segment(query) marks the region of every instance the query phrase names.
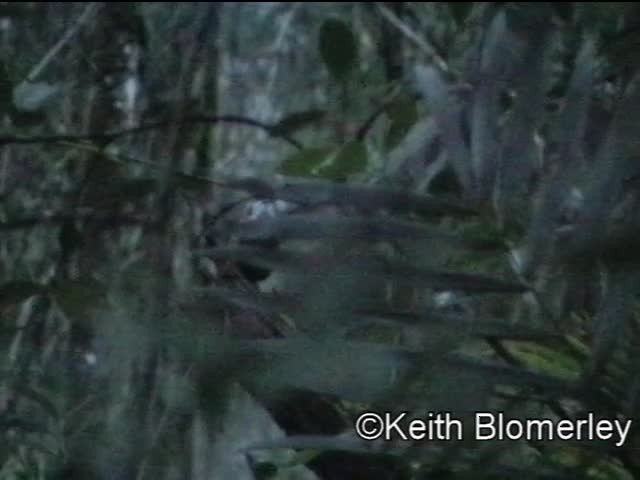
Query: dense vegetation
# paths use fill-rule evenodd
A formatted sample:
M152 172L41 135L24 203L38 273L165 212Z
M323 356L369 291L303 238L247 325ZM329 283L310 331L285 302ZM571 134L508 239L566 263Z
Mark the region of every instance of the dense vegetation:
M0 232L0 312L4 365L0 388L0 478L49 479L446 479L451 478L640 479L640 363L639 267L635 250L640 244L638 134L640 95L638 48L640 10L632 3L329 3L7 3L0 5ZM445 411L470 423L476 411L503 412L511 418L633 420L625 441L477 441L467 430L462 441L365 441L355 436L354 421L364 410L421 417Z

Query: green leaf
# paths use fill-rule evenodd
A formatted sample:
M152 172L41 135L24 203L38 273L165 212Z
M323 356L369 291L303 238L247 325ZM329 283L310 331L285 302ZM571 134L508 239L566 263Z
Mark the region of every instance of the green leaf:
M353 141L343 146L328 164L320 166L317 171L317 175L323 178L334 180L343 180L349 176L363 171L367 165L367 152L366 147L363 142Z
M299 176L313 176L313 171L322 164L331 153L334 150L330 148L308 148L297 152L285 159L279 170L282 173L286 175Z
M399 144L418 120L418 112L416 102L410 99L403 99L392 103L387 109L387 114L391 122L386 135L385 144L387 149L391 150Z
M474 2L447 2L447 5L450 12L455 21L459 26L464 24L464 23L473 7Z
M311 110L297 112L290 114L281 119L271 130L272 135L289 135L308 126L321 120L325 116L326 112L322 110L313 109Z
M539 345L525 343L511 346L510 350L516 358L523 360L527 366L538 371L570 380L577 380L581 375L583 368L575 359L559 351Z
M323 24L320 30L319 39L319 48L320 54L331 75L337 80L341 81L345 79L354 67L358 56L358 49L356 39L353 33L349 27L345 22L335 19L328 19Z
M21 302L32 296L44 293L45 289L43 286L32 282L18 281L11 282L0 285L0 306L4 306Z

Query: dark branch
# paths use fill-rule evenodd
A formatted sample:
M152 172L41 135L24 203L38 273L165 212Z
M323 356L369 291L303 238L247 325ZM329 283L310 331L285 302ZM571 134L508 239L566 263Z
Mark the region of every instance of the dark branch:
M0 145L21 145L42 144L64 142L77 142L86 141L107 144L123 137L176 126L182 126L198 124L209 124L226 123L250 126L261 129L275 138L280 138L299 150L303 146L297 141L289 136L281 133L276 130L275 126L246 117L231 115L195 115L176 120L155 122L127 129L104 133L92 134L75 134L22 136L8 135L0 136Z
M94 213L83 214L79 213L76 214L56 214L48 216L27 217L5 222L0 222L0 232L22 230L42 226L58 226L68 222L80 220L86 220L98 222L107 225L119 226L140 225L149 221L139 217L118 215L97 215Z

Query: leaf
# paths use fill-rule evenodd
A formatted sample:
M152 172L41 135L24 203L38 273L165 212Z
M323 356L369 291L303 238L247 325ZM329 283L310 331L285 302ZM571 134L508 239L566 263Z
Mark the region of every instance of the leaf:
M540 264L550 249L551 233L557 224L561 211L557 207L568 200L567 192L571 191L571 172L582 157L583 142L591 99L595 60L595 43L587 39L583 44L576 60L567 92L565 106L553 126L550 137L551 141L559 145L558 155L563 161L556 172L548 178L541 188L541 199L534 210L527 234L528 251L522 269L522 274L527 276Z
M413 350L400 347L393 347L365 342L345 341L334 338L328 341L299 337L293 338L261 340L237 342L234 348L238 363L247 355L254 358L259 355L258 361L265 368L251 379L255 386L267 392L284 388L294 388L317 393L326 394L357 402L367 402L385 399L396 382L400 380L414 362Z
M480 250L504 250L504 242L501 237L478 227L478 232L470 232L463 235L449 233L440 229L417 222L405 221L385 216L369 216L357 217L323 213L303 214L291 214L273 217L265 216L254 221L238 224L234 230L234 234L240 242L247 242L274 239L281 241L294 240L341 239L357 239L368 242L396 240L423 242L430 240L440 240L450 246Z
M430 196L413 194L405 191L385 189L363 185L346 185L327 182L320 183L304 182L297 183L289 182L274 192L274 195L282 200L309 205L329 204L338 205L349 205L368 210L386 209L405 213L412 212L427 215L441 214L454 215L478 215L475 206L443 200Z
M458 273L418 268L413 265L399 262L386 262L379 258L374 257L339 255L335 252L323 254L300 254L284 251L266 251L252 247L239 246L209 249L206 253L215 258L223 258L235 261L242 261L265 269L278 269L326 274L340 268L351 266L361 273L365 273L372 279L377 277L391 279L405 284L418 285L439 290L449 290L478 293L524 293L529 290L527 286L515 281L508 281L483 275Z
M451 165L455 170L457 178L465 190L472 188L472 174L469 161L470 153L462 127L460 107L449 94L449 86L442 73L433 67L419 65L414 68L416 85L429 106L439 131L443 147L447 154Z
M502 144L500 148L499 177L494 193L498 209L506 223L513 223L514 219L521 218L523 206L529 202L531 178L535 175L536 165L540 152L531 132L537 131L544 120L545 88L545 80L549 67L547 59L551 47L552 31L547 22L537 28L527 28L518 34L526 46L520 50L520 59L511 66L516 79L513 83L517 96L509 119L504 125L502 133Z
M480 72L475 73L481 78L475 90L470 115L470 126L471 136L470 150L471 164L475 166L475 187L483 198L488 198L493 189L498 162L499 148L500 93L510 68L517 56L516 45L512 38L512 34L508 28L506 14L502 13L497 14L490 22L483 44L480 65Z
M341 81L345 79L353 68L356 62L358 54L358 50L355 36L349 27L346 23L336 19L328 19L323 24L320 30L319 39L319 48L320 54L331 75L337 80Z
M451 368L468 369L491 378L495 385L512 386L521 386L529 388L540 388L545 389L550 394L559 394L572 396L579 392L579 383L570 381L565 378L552 376L544 373L534 372L527 368L523 368L502 364L495 362L476 359L468 355L458 354L452 354L446 358L446 365Z
M46 82L27 82L21 83L14 88L13 93L13 103L18 110L24 112L35 112L40 110L46 106L61 90L60 85L53 85Z
M264 314L293 313L299 312L302 307L301 302L294 297L279 293L276 295L270 293L256 292L245 292L241 290L213 286L209 286L204 289L191 292L189 299L181 300L180 307L183 311L190 312L204 311L209 313L218 310L224 305L232 305L247 311L256 311Z
M621 348L620 343L625 335L625 329L629 315L630 307L634 298L639 275L635 271L629 272L624 271L620 272L611 272L606 291L593 321L593 354L590 360L589 375L597 375L608 366L617 350Z
M525 328L512 325L504 321L485 318L481 316L473 317L452 313L445 313L436 309L431 309L418 313L413 313L409 311L401 311L380 305L372 304L372 308L357 308L356 310L363 322L368 321L373 323L390 325L396 328L405 326L414 327L424 327L426 331L433 329L446 328L450 330L458 330L458 334L478 338L494 338L518 342L549 342L561 343L564 337L539 328Z
M298 176L313 176L313 171L323 163L333 150L330 148L308 148L301 151L297 152L286 158L280 167L279 171L285 175Z
M393 211L397 213L414 213L428 217L441 215L462 216L477 216L480 212L477 204L466 201L457 201L443 200L433 196L414 194L398 189L387 189L355 184L349 185L330 182L305 179L288 179L282 184L278 184L251 177L240 180L231 180L226 183L230 188L245 191L259 199L277 199L304 206L332 205L341 206L351 206L368 211L384 209Z
M318 177L330 180L343 180L352 175L363 171L367 165L367 150L364 142L352 141L337 150L326 148L310 148L294 153L284 161L280 168L281 172L288 175L310 177Z
M387 109L387 114L391 121L389 128L386 134L385 143L387 149L390 150L397 146L405 137L418 120L418 112L416 102L410 99L403 99L392 103Z
M404 282L420 284L437 290L458 291L470 293L524 293L528 291L528 287L515 281L511 282L495 278L482 275L435 271L416 268L412 265L392 264L385 267L383 272L400 282Z
M16 282L11 282L0 285L0 306L4 306L21 302L32 296L44 293L47 290L43 286L35 283L22 281L14 281Z
M537 371L574 381L578 380L582 372L582 366L573 358L562 352L540 345L526 344L510 346L509 350L513 353L515 357L525 361L526 365L533 368Z
M271 128L271 134L276 136L281 135L287 135L291 134L323 119L326 114L326 112L322 110L313 109L311 110L297 112L287 115Z
M367 167L367 149L363 142L354 141L348 143L340 149L336 155L331 160L328 164L322 164L317 171L317 176L331 180L343 180L351 175L362 172Z

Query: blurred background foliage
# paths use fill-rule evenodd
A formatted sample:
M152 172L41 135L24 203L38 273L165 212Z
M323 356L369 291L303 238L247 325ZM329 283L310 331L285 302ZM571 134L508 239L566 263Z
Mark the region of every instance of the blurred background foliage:
M0 479L448 479L453 478L640 479L640 431L635 424L622 448L606 442L473 442L365 442L356 438L352 422L361 411L451 412L456 418L470 418L475 411L503 411L511 418L576 419L592 411L598 418L635 419L640 415L639 201L640 9L633 3L530 2L332 3L1 3L0 11L0 349L4 358L0 387Z

